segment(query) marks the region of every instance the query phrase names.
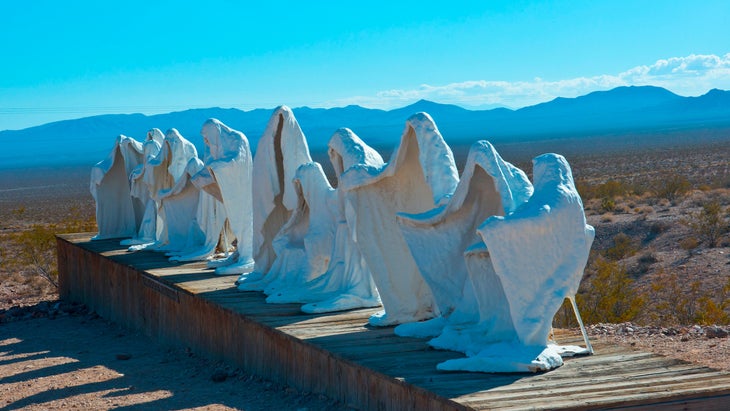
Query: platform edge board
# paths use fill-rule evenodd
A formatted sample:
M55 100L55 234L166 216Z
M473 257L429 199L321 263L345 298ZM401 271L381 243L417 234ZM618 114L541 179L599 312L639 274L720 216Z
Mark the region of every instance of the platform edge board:
M439 373L434 365L452 355L419 350L416 338L403 343L403 354L398 354L398 337L392 336L392 328L374 329L365 327L371 309L315 316L299 313L297 305L279 306L266 304L262 295L241 292L238 300L229 283L202 269L202 263L180 264L168 263L164 256L148 252L141 254L126 253L116 240L90 241L92 233L57 235L59 294L63 300L84 303L101 316L128 328L138 330L166 344L184 346L208 358L230 362L247 372L308 392L324 394L345 404L366 410L468 410L500 408L513 409L630 409L638 407L719 409L730 401L730 391L725 383L730 374L711 369L688 372L688 383L704 373L708 376L707 387L678 386L676 392L626 396L617 391L613 399L609 390L593 398L589 395L565 395L550 404L539 403L540 393L566 389L574 377L578 391L590 392L592 383L616 383L614 373L646 382L673 374L680 375L688 364L627 348L608 347L597 355L566 360L566 366L546 374L495 374ZM369 355L380 341L387 345L386 364ZM575 340L575 336L558 333L558 337ZM349 348L350 341L363 343ZM712 385L714 374L718 384Z

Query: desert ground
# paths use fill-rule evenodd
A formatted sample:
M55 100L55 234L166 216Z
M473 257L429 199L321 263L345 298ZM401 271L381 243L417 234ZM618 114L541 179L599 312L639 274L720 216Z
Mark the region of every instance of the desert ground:
M579 191L583 197L587 220L597 229L593 252L579 295L582 312L592 338L602 339L730 371L730 326L730 238L728 234L728 209L730 201L730 136L725 140L702 141L630 146L623 150L591 150L568 143L563 145L497 146L504 158L531 173L530 159L537 150L563 152L571 164ZM347 405L317 394L300 392L192 354L183 346L164 346L132 330L124 330L82 307L58 300L53 282L54 274L53 232L93 230L94 204L88 190L89 165L51 169L0 170L0 399L1 409L292 409L348 409ZM560 327L575 327L568 313L559 313L554 324ZM457 160L463 161L465 149L456 147Z

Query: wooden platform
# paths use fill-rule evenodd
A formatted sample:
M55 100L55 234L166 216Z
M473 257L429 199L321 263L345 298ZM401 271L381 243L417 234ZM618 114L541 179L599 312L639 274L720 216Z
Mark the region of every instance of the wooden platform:
M229 361L247 371L306 391L325 394L359 409L376 410L547 409L645 408L668 409L730 409L730 374L618 346L594 345L596 356L569 359L558 369L544 374L491 374L436 371L436 363L463 356L455 352L432 350L423 339L395 337L392 328L374 328L367 326L367 317L377 310L357 310L332 314L310 315L301 313L297 304L274 305L265 303L263 293L238 292L233 285L234 277L215 277L202 263L176 264L168 262L163 255L151 252L129 253L114 240L91 242L88 234L61 235L57 240L61 298L84 303L103 317L144 332L165 342L184 345L208 357ZM582 344L578 335L558 334L559 342Z

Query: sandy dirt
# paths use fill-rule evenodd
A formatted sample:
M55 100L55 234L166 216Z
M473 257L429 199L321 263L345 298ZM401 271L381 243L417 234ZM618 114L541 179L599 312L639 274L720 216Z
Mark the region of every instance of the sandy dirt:
M344 410L351 409L324 396L303 392L252 376L225 364L212 362L193 354L186 348L163 346L143 335L122 329L79 306L49 301L25 308L16 307L0 311L0 410L64 410L71 409L94 410L116 409L137 410Z

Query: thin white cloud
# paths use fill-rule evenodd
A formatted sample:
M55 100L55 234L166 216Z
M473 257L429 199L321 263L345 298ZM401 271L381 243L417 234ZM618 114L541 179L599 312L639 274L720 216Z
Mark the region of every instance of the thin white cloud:
M685 57L675 57L659 60L653 64L634 67L618 74L609 74L552 81L536 78L530 81L520 81L516 82L477 80L439 85L424 84L414 89L399 89L383 90L371 96L357 96L334 101L327 105L336 106L354 104L370 107L390 108L412 103L420 99L469 106L490 106L499 105L517 108L532 105L551 100L557 97L575 97L595 91L611 89L620 86L639 85L650 85L663 87L683 96L695 96L703 94L713 88L730 89L730 53L721 56L693 54Z

